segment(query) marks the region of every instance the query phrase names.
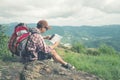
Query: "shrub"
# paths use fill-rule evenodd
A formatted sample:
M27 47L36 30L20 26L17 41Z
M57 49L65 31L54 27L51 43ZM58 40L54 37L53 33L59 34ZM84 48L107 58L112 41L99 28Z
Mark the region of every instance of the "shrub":
M111 54L109 55L113 54L116 54L117 53L115 49L112 47L105 44L104 44L100 45L100 47L98 49L99 52L103 54Z
M97 49L93 48L88 48L86 52L87 55L94 55L95 56L100 55L100 54Z
M8 43L8 37L5 33L5 26L0 25L0 59L2 59L11 55L9 54L10 52L9 53L7 45Z
M85 46L78 42L74 43L73 44L71 50L78 53L85 53L86 51L86 50Z

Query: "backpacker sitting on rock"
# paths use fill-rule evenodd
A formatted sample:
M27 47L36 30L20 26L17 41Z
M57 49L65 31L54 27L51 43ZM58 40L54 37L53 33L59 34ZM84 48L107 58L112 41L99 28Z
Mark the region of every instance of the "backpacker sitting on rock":
M47 21L43 20L41 20L37 23L37 27L35 28L34 29L36 33L34 33L34 34L30 36L29 40L28 40L26 48L30 56L30 60L32 61L37 60L44 60L44 59L52 57L54 60L62 64L63 67L70 69L74 68L75 67L71 65L63 60L58 54L54 48L58 46L59 44L59 42L57 42L51 46L46 45L45 41L44 40L44 39L48 39L49 41L50 37L49 36L43 37L41 34L45 32L49 29L50 29L50 25L49 27Z

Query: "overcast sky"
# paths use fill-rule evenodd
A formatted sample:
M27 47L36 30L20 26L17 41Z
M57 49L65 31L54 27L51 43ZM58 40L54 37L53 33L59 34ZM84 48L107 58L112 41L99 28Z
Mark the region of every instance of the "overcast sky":
M70 25L74 26L85 25L101 25L116 24L120 24L120 0L0 0L0 23L20 22L31 23L35 23L40 20L43 19L47 20L50 25Z

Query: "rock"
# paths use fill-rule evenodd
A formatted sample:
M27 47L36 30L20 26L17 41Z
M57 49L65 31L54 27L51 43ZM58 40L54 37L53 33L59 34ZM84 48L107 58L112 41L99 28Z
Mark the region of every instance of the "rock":
M23 68L23 64L15 62L13 63L6 63L0 67L0 80L20 80L20 74Z
M99 78L93 75L83 72L74 70L70 70L63 68L60 64L53 61L47 60L43 60L45 61L38 61L30 62L26 64L25 65L23 71L21 73L21 80L100 80Z

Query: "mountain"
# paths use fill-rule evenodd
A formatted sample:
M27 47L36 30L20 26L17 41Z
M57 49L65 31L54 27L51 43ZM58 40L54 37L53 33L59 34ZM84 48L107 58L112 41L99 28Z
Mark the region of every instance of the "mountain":
M116 50L120 51L120 45L119 47L120 41L120 35L119 37L120 31L120 25L106 25L102 26L52 26L52 29L47 31L44 35L51 35L55 33L59 34L59 35L63 36L62 41L63 44L69 43L72 44L74 42L79 42L83 44L85 44L86 47L97 47L101 44L104 43L115 48ZM6 25L8 29L7 28L6 34L8 34L10 36L12 33L15 25L19 23L10 23L12 24L8 24ZM29 23L31 24L26 24L30 27L34 27L37 25L33 23Z

